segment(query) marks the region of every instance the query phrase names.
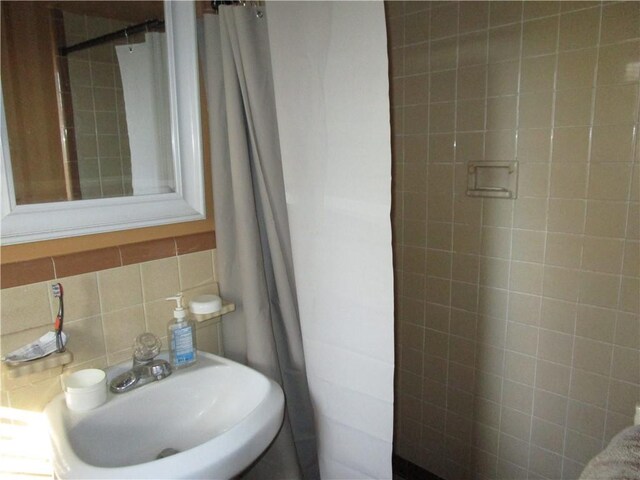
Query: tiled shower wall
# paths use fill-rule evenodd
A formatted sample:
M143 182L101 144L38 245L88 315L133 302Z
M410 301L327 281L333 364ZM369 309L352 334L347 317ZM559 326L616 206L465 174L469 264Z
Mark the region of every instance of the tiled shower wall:
M447 479L482 478L572 479L578 476L586 462L603 447L616 432L631 424L635 401L640 400L639 155L640 2L387 2L392 107L394 200L393 213L395 266L397 277L397 367L395 453ZM467 198L467 161L519 161L519 196L515 200Z
M128 195L132 195L131 174L131 159L120 70L113 43L102 45L72 53L67 56L73 108L73 115L81 193L83 199L101 198ZM67 45L72 45L125 28L127 24L117 20L63 12L65 34Z
M69 335L68 348L74 354L74 361L69 365L14 379L10 378L2 365L0 405L14 408L39 411L60 391L59 375L85 368L103 368L131 358L133 341L138 334L149 330L162 339L163 349L167 348L166 328L173 315L174 302L169 302L164 299L182 290L186 305L194 295L217 292L215 272L215 251L211 249L163 258L85 273L65 276L58 274L57 279L0 289L1 322L0 349L4 355L51 330L59 302L51 296L51 285L59 281L64 287L65 313L64 331ZM218 323L210 320L197 324L197 345L200 350L222 354Z

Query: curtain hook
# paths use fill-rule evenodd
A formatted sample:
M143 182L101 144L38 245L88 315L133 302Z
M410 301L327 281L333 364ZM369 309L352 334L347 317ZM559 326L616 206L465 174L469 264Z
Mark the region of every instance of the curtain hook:
M133 47L130 42L128 31L125 27L124 33L128 46L130 54L131 53L133 52Z

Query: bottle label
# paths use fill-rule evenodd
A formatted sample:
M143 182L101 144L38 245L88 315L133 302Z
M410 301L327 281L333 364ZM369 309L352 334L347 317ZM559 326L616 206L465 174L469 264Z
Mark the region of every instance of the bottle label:
M193 346L192 327L183 327L185 328L180 328L173 331L172 346L175 353L175 364L180 365L189 363L195 360L195 352Z

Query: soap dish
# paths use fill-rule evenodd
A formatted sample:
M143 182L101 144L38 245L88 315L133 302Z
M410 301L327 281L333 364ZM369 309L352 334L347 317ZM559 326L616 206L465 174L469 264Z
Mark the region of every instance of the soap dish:
M42 371L71 363L73 360L73 355L71 351L67 350L60 353L55 352L45 357L34 360L18 363L11 365L5 362L5 369L6 367L8 377L15 378L30 374L37 373Z
M194 298L189 304L189 308L195 320L201 322L222 316L235 310L235 304L223 301L218 295L212 295L201 295Z

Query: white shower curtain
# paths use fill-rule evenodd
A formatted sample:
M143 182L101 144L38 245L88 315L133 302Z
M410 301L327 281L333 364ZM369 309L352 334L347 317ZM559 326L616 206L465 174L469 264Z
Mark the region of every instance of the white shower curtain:
M318 427L320 473L323 479L391 478L394 355L393 284L390 212L391 190L391 162L388 71L384 9L383 2L351 1L306 2L268 2L269 35L283 168L308 379Z
M166 38L164 33L148 31L145 35L145 42L115 46L122 80L131 157L131 169L133 193L137 195L164 193L175 191L171 141L170 118Z

